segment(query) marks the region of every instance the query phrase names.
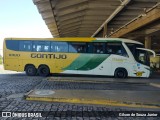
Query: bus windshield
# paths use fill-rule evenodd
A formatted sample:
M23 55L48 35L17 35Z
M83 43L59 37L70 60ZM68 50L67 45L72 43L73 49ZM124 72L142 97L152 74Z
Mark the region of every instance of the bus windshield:
M149 63L150 59L149 61L149 56L148 52L143 50L137 49L138 48L144 48L144 45L138 44L126 43L127 47L129 48L133 55L136 61L142 64L149 66L150 62Z
M150 66L150 62L149 55L147 51L137 49L136 52L136 57L135 58L137 61L138 62L148 66Z

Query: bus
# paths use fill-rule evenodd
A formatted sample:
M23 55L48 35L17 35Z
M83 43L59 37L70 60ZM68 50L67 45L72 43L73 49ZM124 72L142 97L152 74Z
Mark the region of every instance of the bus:
M150 67L149 52L152 52L155 57L155 52L149 49L145 49L143 44L137 41L127 39L117 38L76 38L5 38L3 47L4 63L4 69L9 70L21 72L25 71L27 75L32 76L38 75L43 76L47 76L51 73L73 74L92 75L96 75L113 76L117 78L136 77L149 77L151 72Z

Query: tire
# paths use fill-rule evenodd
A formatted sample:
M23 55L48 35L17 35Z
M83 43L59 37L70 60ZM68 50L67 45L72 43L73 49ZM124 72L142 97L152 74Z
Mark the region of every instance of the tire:
M50 68L49 70L48 66L43 65L39 67L38 70L38 74L41 76L45 77L49 75L50 73Z
M26 75L31 76L35 76L37 73L37 69L32 65L30 65L25 68Z
M120 69L116 69L114 77L115 76L117 78L126 78L128 75L126 69L122 68L118 68Z

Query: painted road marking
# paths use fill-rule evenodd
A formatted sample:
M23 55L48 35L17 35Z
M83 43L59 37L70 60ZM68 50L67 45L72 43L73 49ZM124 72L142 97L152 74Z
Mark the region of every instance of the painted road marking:
M153 108L160 109L160 106L159 105L149 104L136 103L132 102L134 103L130 102L121 102L110 100L100 100L84 99L71 98L73 99L66 98L68 99L64 98L58 98L44 97L40 97L28 96L27 94L26 99L26 100L37 101L53 102L71 103L78 104L84 104L99 105L105 105L112 106L127 107L142 108Z
M154 83L150 83L149 85L151 86L160 88L160 84Z
M109 81L105 81L99 80L98 81L94 80L80 80L66 79L61 79L59 78L55 79L57 78L53 79L54 78L50 79L52 78L47 78L46 80L58 82L76 82L81 83L79 82L84 83L111 83Z

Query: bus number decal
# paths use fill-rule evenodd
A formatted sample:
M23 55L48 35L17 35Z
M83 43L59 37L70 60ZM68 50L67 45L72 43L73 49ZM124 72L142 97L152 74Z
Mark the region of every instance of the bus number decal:
M20 54L9 54L9 56L18 57L20 57Z

